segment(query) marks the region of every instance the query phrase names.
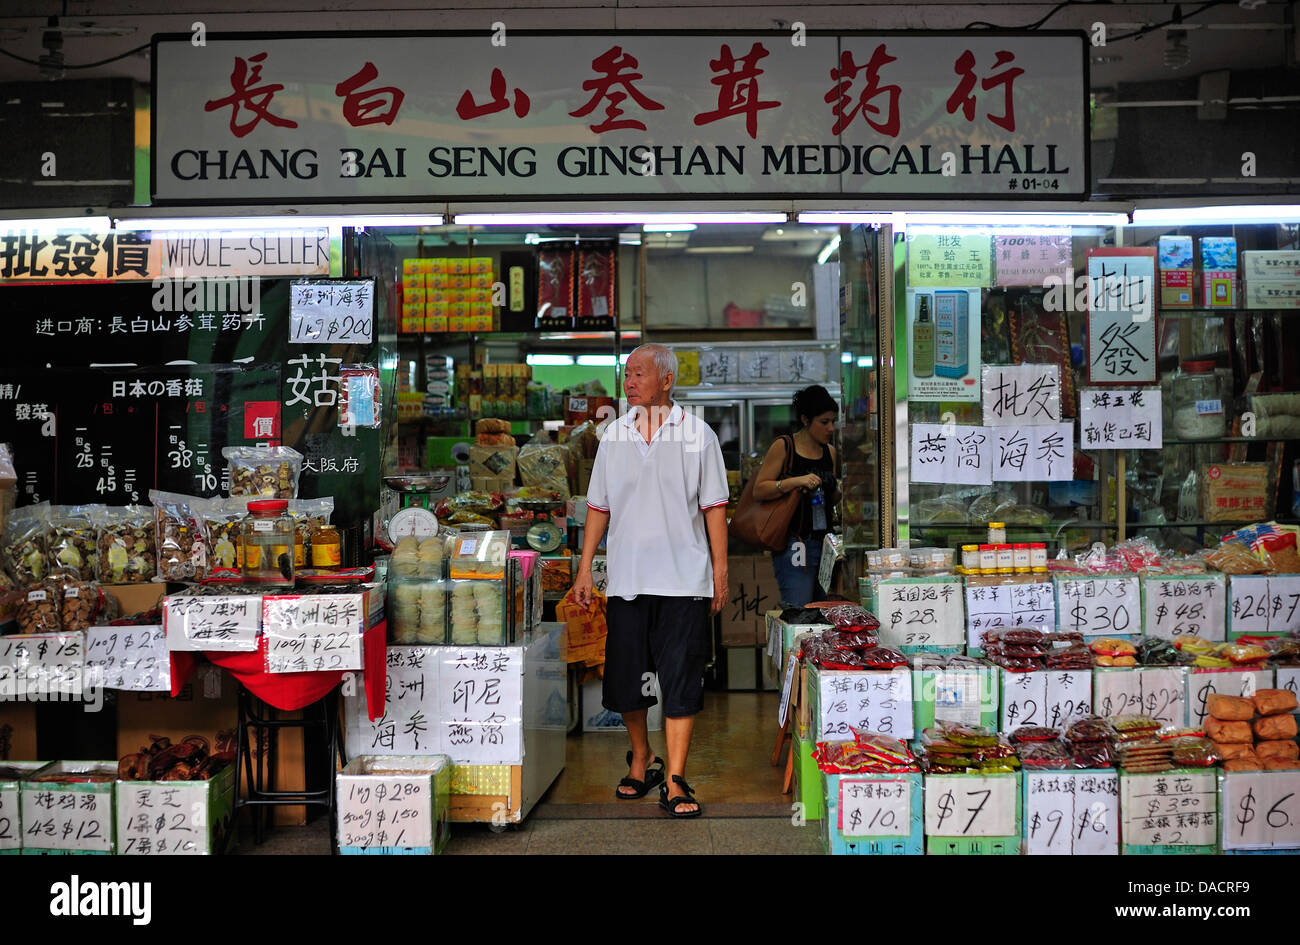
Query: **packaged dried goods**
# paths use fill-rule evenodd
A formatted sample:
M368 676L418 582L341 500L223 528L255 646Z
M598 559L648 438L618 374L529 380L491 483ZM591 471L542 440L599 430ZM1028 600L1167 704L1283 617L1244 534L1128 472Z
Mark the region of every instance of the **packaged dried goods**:
M149 496L154 509L155 537L158 556L158 578L163 581L184 582L197 582L206 577L208 570L208 539L198 510L203 508L205 500L151 489Z
M1254 740L1251 725L1245 721L1226 721L1207 716L1204 722L1205 733L1217 743L1233 743L1252 744Z
M61 582L60 626L62 631L67 632L83 631L93 624L101 608L101 593L96 584L65 577Z
M1223 541L1220 545L1206 553L1206 561L1211 567L1225 574L1244 574L1263 573L1267 571L1267 565L1247 546L1235 541Z
M1261 759L1272 759L1295 760L1300 759L1300 745L1293 740L1285 739L1260 741L1255 747L1255 753Z
M1137 650L1133 643L1115 638L1105 637L1100 637L1093 640L1089 646L1096 655L1113 657L1128 656L1135 657Z
M1264 764L1256 757L1253 754L1249 757L1245 757L1229 760L1223 763L1223 770L1230 772L1249 772L1265 770Z
M1216 693L1210 693L1206 701L1206 708L1209 716L1216 719L1226 721L1248 721L1254 717L1256 710L1255 704L1251 699Z
M192 510L197 514L206 533L209 544L209 558L211 571L226 570L232 571L242 568L242 546L241 535L242 523L248 515L248 504L251 496L240 496L227 499L219 498L207 499L191 503Z
M153 516L151 509L141 506L105 507L96 518L98 559L96 579L105 584L123 584L142 583L152 580L158 571Z
M1110 725L1114 730L1118 739L1122 742L1148 739L1162 728L1162 724L1152 717L1140 714L1122 714L1108 718Z
M1260 718L1255 720L1253 728L1257 738L1261 740L1270 740L1293 739L1297 736L1297 725L1295 716L1290 714L1279 714Z
M1011 732L1008 738L1014 743L1057 740L1061 738L1061 731L1057 729L1043 726L1023 725Z
M1257 760L1254 746L1248 742L1224 742L1212 739L1220 759L1224 761L1245 758L1251 760ZM1281 742L1271 743L1261 743L1282 745L1286 743Z
M304 456L290 447L227 446L221 451L229 466L229 495L234 496L250 496L268 498L293 499L297 497L299 480Z
M1251 700L1257 713L1262 716L1268 716L1285 713L1295 713L1299 707L1296 694L1286 689L1258 689Z
M567 446L554 443L545 431L541 431L518 452L518 469L521 483L526 486L540 486L569 498L569 464L571 457Z
M91 519L102 506L51 506L49 513L46 536L47 563L51 572L69 575L84 581L95 580L98 556L95 525Z
M395 578L413 578L419 576L419 560L420 540L414 536L406 536L398 540L390 559L389 568L390 575Z
M1270 771L1289 771L1300 770L1300 762L1291 759L1269 758L1261 759L1265 770Z
M1115 731L1105 719L1097 716L1089 716L1073 722L1066 732L1066 738L1073 742L1106 741L1114 737Z
M878 629L880 625L878 619L872 614L857 604L839 604L823 610L824 619L835 627L846 628L852 628L873 631Z
M1020 762L1026 768L1049 769L1059 770L1070 767L1072 763L1071 754L1062 741L1055 739L1054 740L1021 742L1017 747Z
M3 567L17 585L22 586L43 580L48 571L46 556L46 524L50 508L48 501L15 509L9 516L3 536Z
M1231 643L1226 643L1219 646L1217 650L1218 654L1229 659L1235 665L1261 663L1269 657L1268 650L1261 646L1253 644Z
M61 581L51 577L42 581L30 584L22 589L15 619L21 634L44 633L53 633L61 630Z
M1218 754L1213 742L1206 738L1200 737L1185 737L1172 740L1172 761L1175 766L1184 767L1208 767L1214 765L1218 760Z

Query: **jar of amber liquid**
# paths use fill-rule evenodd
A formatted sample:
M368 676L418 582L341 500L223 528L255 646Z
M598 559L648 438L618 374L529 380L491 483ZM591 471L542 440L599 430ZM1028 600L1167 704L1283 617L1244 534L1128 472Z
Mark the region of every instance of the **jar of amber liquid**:
M341 537L336 526L328 524L318 524L313 529L310 536L311 558L311 567L318 569L337 569L341 567Z

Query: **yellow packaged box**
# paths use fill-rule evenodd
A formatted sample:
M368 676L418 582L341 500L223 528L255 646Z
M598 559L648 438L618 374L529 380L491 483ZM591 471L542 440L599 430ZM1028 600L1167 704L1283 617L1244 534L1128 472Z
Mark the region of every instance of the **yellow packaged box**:
M468 272L477 274L486 273L491 273L493 269L493 259L490 257L472 257L468 260L469 266Z
M424 312L424 332L448 332L448 306L444 303L426 304Z
M486 315L470 315L467 320L468 324L467 331L478 332L491 332L495 330L493 315L490 312Z
M421 265L423 260L416 258L405 258L402 263L402 271L404 276L410 276L422 272Z
M445 273L429 273L424 276L426 289L446 289L450 288L450 284L451 276Z
M426 265L420 270L427 274L444 274L448 273L447 262L446 258L434 258L423 261Z
M475 273L470 276L471 289L482 289L491 290L493 283L493 275L490 271L482 273Z
M423 274L427 274L436 271L437 260L429 258L424 258L420 260L420 265L418 271Z
M1249 522L1266 520L1272 514L1269 479L1270 468L1268 463L1209 464L1201 468L1201 481L1202 513L1205 520L1211 522Z
M477 288L468 291L468 301L472 304L491 304L492 297L492 293L490 289Z
M461 275L469 273L469 259L460 257L458 258L450 258L446 260L447 270L448 273Z
M468 274L456 274L448 276L449 288L462 291L470 289L471 285L471 276Z
M493 309L490 303L486 302L475 302L469 304L469 316L474 319L482 319L486 318L490 324L493 314Z
M414 305L422 307L426 301L426 289L421 285L410 285L403 283L402 298L404 307L407 305Z
M450 304L452 300L452 290L444 288L426 288L425 299L426 303L437 304Z

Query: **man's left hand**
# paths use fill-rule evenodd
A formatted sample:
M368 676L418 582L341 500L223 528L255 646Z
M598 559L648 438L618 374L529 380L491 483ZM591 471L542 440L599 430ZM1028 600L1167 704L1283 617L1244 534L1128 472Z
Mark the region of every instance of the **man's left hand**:
M726 570L720 572L715 570L713 579L714 589L710 612L712 614L719 614L725 607L729 598L729 581Z

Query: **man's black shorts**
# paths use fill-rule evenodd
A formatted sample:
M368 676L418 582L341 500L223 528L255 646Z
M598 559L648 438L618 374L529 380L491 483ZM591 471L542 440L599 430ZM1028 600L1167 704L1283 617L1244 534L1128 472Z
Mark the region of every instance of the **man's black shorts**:
M607 602L607 628L602 704L606 709L620 713L649 708L657 703L648 674L657 673L665 717L693 716L703 709L703 675L710 648L709 598L640 595L630 601L611 596Z

